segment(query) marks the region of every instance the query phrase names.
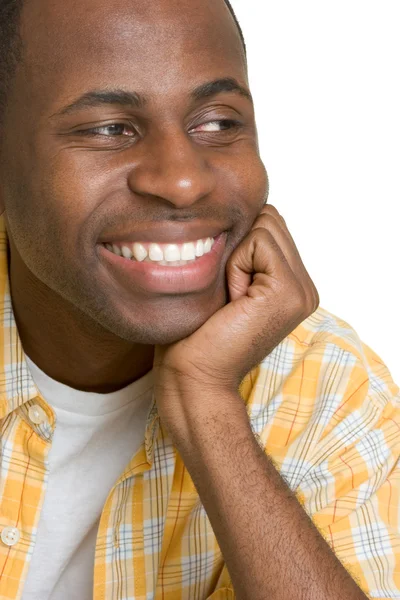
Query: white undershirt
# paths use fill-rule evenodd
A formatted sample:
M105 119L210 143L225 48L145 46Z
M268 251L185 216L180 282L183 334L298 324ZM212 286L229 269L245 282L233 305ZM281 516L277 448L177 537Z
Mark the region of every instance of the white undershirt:
M22 598L24 600L70 600L75 597L81 600L93 600L93 576L95 545L100 516L109 492L144 441L146 418L151 407L153 378L152 372L118 392L106 394L87 393L75 390L50 378L27 357L28 366L31 371L34 381L43 397L56 413L57 422L49 458L49 480L39 523L36 542Z

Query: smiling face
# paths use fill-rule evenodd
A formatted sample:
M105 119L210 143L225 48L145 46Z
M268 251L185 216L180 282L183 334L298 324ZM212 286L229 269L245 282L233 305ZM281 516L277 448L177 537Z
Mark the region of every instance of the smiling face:
M227 302L225 267L231 253L249 231L267 196L266 172L259 157L253 107L248 91L246 66L239 34L223 0L133 0L72 0L68 3L43 1L27 2L22 14L23 59L16 72L5 117L0 150L0 197L11 245L11 258L16 255L42 296L48 291L48 303L60 296L105 329L130 342L151 344L168 343L190 335Z

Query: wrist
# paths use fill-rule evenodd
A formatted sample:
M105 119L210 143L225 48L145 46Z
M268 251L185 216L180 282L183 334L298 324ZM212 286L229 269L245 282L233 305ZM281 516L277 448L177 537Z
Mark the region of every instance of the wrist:
M185 455L200 454L203 447L208 453L222 439L231 439L236 441L241 438L253 435L245 403L239 393L225 390L212 390L193 388L188 399L183 398L182 403L185 407L185 420L175 429L174 440L175 444L180 453Z

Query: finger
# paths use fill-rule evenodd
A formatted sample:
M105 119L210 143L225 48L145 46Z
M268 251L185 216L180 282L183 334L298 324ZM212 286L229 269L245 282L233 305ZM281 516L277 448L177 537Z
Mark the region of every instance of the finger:
M265 214L274 217L278 222L279 223L285 227L286 227L286 222L282 215L274 205L268 204L264 204L259 214L259 216L261 216Z
M305 268L296 245L287 228L279 221L274 217L268 214L261 214L253 226L253 230L261 229L265 229L271 232L276 240L285 256L287 261L292 269L293 273L299 276L302 276Z
M285 277L294 277L286 258L279 245L272 234L268 229L261 229L252 230L248 235L232 254L227 265L227 272L228 286L231 302L247 294L249 288L253 283L253 275L257 273L258 279L257 283L261 282L267 286L274 280L280 280Z
M265 205L258 216L253 225L253 229L264 227L270 229L281 241L287 240L287 242L283 244L284 247L282 248L289 263L292 262L291 258L293 253L301 260L297 247L292 237L284 219L274 206L270 205ZM294 252L287 252L286 253L288 247Z
M264 207L260 215L253 225L253 229L264 228L269 229L280 246L294 274L303 286L306 296L308 305L312 313L319 307L319 294L303 262L297 247L288 229L285 221L274 206L270 205Z

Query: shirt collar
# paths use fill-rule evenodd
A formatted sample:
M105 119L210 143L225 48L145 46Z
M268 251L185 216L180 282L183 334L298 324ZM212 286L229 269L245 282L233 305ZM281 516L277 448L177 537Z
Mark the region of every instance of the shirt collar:
M4 419L9 415L27 402L36 398L40 395L29 370L14 316L11 297L8 265L9 245L4 216L0 216L0 313L2 320L0 327L0 420ZM146 456L151 465L153 459L154 444L159 431L159 419L156 402L153 394L153 401L149 411L146 425L145 440Z
M11 298L8 265L9 246L4 217L0 216L0 312L2 320L0 328L0 419L4 418L28 401L36 397L38 392L25 360L25 356L17 328L13 311Z

